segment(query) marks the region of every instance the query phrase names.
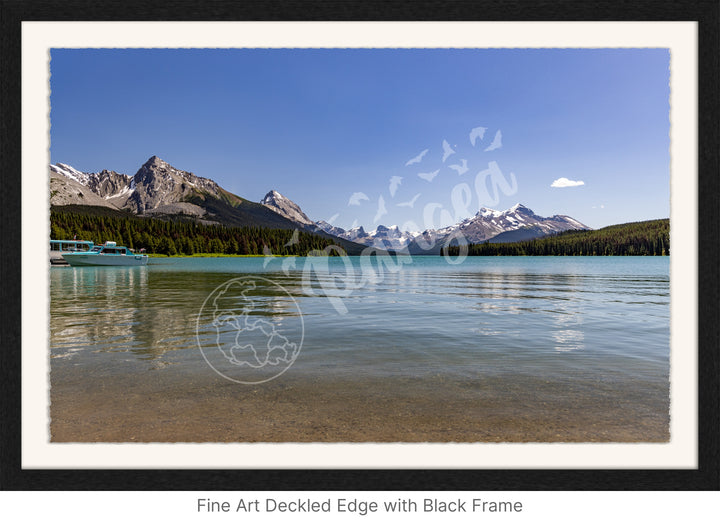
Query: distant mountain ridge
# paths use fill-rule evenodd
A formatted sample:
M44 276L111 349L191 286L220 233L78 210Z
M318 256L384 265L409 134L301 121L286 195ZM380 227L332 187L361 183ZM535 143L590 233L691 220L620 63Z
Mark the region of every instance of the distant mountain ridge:
M463 220L454 225L438 229L430 229L420 232L401 231L397 225L388 226L378 225L373 231L367 231L361 226L346 230L324 221L313 222L295 202L273 190L266 194L261 203L292 220L347 240L382 249L406 252L413 254L439 254L442 245L453 244L477 243L492 239L498 242L507 242L531 239L568 230L590 230L588 226L566 215L555 215L551 217L541 217L525 206L519 203L504 212L482 207L474 217Z
M446 227L416 232L401 231L398 226L378 225L374 230L366 231L362 226L346 230L323 221L313 221L302 211L301 207L275 190L269 191L259 203L244 199L224 189L214 181L174 167L156 156L151 156L133 176L109 170L92 173L82 172L64 163L50 165L51 205L87 205L127 211L140 216L167 217L188 216L202 223L216 223L228 226L256 226L285 229L298 229L365 246L414 254L439 254L442 246L479 243L488 240L503 242L520 241L569 230L589 230L587 226L567 215L538 216L529 208L519 203L504 212L482 207L475 216Z
M378 248L415 254L439 254L442 246L482 242L488 240L499 242L508 242L526 240L569 230L591 230L588 226L569 216L557 215L546 217L539 216L526 206L519 203L504 212L482 207L473 217L440 229L430 229L420 232L401 231L397 225L388 226L378 225L373 231L367 231L361 226L346 230L323 221L314 222L315 228L347 240ZM308 222L309 220L299 207L287 198L283 198L283 208L293 211L293 219L300 214ZM278 212L283 213L282 209L277 208Z

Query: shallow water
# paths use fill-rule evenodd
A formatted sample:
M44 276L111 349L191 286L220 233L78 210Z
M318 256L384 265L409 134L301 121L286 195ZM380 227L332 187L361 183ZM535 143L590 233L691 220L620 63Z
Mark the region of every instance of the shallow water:
M53 441L666 441L669 437L669 257L472 257L454 266L441 257L371 258L156 258L145 268L51 268L51 432Z

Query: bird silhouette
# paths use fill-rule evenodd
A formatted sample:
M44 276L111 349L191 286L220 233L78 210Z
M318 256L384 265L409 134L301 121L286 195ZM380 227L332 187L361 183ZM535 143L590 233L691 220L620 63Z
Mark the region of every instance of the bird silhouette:
M496 133L494 138L492 142L484 151L486 152L498 149L502 147L502 135L500 130L499 129Z
M362 192L356 192L351 195L351 196L348 202L348 205L361 205L361 200L369 200L368 196Z
M267 267L267 266L270 262L271 261L276 258L272 253L268 246L264 245L262 250L263 254L265 257L263 260L263 268Z
M476 127L471 130L470 135L470 141L473 147L474 145L475 147L476 139L478 139L482 140L487 129L488 128L482 127Z
M381 195L378 200L378 209L376 214L373 220L374 223L377 223L378 220L387 213L387 209L386 208L384 199L382 195Z
M462 165L452 164L454 165L449 165L449 168L457 171L458 175L462 175L469 170L468 169L467 159L462 159Z
M420 163L422 159L429 151L429 149L426 149L423 151L417 156L411 159L407 162L406 162L405 166L408 166L413 164Z
M450 147L449 143L445 140L443 140L443 156L442 161L445 162L447 158L451 155L455 153L455 151Z
M439 169L435 171L428 173L418 173L418 177L427 181L430 182L437 176L440 170Z
M391 197L394 197L398 187L399 187L403 178L399 176L395 176L391 177L390 182L389 189Z
M293 271L296 267L296 257L292 256L294 257L284 258L282 264L282 271L287 272L293 269Z
M397 206L402 207L406 207L413 208L415 203L420 196L421 194L417 193L409 202L398 203Z
M291 247L291 246L299 243L299 233L298 229L295 229L292 235L290 240L283 246L287 247Z

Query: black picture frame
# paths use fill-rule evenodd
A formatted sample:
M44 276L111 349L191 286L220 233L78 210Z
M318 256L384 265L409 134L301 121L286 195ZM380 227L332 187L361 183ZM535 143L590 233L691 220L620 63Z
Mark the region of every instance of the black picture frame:
M718 163L720 116L718 110L720 6L714 0L697 0L680 3L671 0L624 2L617 0L597 2L515 0L490 2L456 1L442 2L346 1L283 1L248 3L225 0L201 2L178 0L163 3L87 1L2 1L0 14L2 55L0 67L2 179L1 205L3 249L0 258L3 294L0 365L0 487L4 490L474 490L720 490L719 436L720 426L720 360L718 354L720 330L720 304L718 242L720 238L720 167ZM21 25L23 21L146 21L233 20L260 21L343 21L347 20L426 21L698 21L699 192L698 201L699 268L698 373L698 469L689 470L564 470L153 470L28 470L21 467L21 266L18 259L24 248L21 236Z

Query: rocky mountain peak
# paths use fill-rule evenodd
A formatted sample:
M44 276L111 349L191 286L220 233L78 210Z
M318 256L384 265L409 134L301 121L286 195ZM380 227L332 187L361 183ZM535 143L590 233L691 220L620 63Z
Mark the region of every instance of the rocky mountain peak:
M520 203L517 203L506 212L511 213L518 213L533 216L536 214L531 209L524 205Z
M262 204L270 205L274 205L276 206L286 200L290 202L276 190L270 190L261 201Z
M356 226L347 231L348 236L351 236L355 238L363 237L367 236L367 234L363 227L364 226Z
M157 178L166 179L182 179L183 174L188 174L176 169L163 160L156 156L152 156L137 172L134 177L136 183L144 182L147 183Z
M275 190L270 190L261 201L262 204L289 219L304 225L314 225L313 221L309 219L298 205Z
M157 156L153 154L146 162L143 166L143 167L148 166L155 166L168 165L167 163Z

